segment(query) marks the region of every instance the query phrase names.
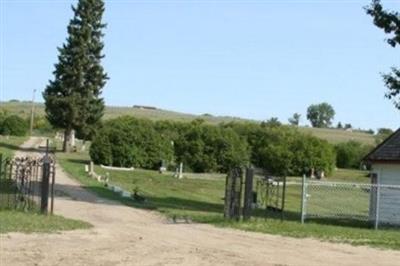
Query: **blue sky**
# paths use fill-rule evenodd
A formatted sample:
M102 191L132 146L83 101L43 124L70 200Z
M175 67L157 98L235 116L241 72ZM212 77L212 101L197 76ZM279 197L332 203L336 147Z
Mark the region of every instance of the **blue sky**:
M103 94L107 105L131 106L135 104L150 105L172 110L197 114L210 113L217 115L228 115L263 120L274 116L285 122L295 112L302 113L302 124L306 124L305 113L310 104L326 101L333 105L336 111L335 124L338 120L360 128L397 127L400 113L384 96L385 88L379 73L386 72L394 65L400 66L400 50L392 48L385 43L385 34L374 26L363 8L369 1L210 1L145 1L115 0L106 2L105 21L108 25L105 34L105 53L104 66L110 77ZM76 1L38 0L1 0L1 83L0 100L19 99L30 100L33 88L42 92L51 77L57 57L56 46L61 46L66 37L66 27L72 15L70 7ZM400 1L383 1L387 8L400 10ZM42 101L41 92L36 95Z

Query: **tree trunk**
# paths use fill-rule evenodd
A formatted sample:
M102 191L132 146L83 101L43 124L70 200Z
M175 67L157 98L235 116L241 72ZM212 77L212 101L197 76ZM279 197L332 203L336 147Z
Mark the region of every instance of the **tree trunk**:
M70 151L70 147L69 142L71 133L71 129L65 129L64 134L63 151L63 152L68 153Z

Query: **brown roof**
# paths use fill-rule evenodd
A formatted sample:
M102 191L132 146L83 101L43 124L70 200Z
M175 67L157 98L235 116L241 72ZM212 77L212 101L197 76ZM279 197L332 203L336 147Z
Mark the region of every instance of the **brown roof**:
M400 129L398 129L384 141L373 150L366 156L364 158L365 161L376 162L399 162L400 164Z

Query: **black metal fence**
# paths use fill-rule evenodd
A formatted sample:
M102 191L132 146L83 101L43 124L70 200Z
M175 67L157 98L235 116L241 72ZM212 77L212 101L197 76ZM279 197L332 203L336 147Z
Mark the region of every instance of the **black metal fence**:
M42 213L53 212L54 204L54 196L55 166L54 160L47 155L43 157L28 157L4 158L0 153L0 209L13 209L22 210L41 211ZM50 207L49 204L49 197L50 199Z

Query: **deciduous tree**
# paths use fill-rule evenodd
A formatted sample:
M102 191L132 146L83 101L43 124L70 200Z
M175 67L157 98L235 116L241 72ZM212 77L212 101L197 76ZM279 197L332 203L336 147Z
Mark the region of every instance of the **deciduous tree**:
M335 112L333 108L330 104L326 103L322 103L320 104L312 105L308 107L307 114L307 118L311 123L313 127L321 128L325 128L331 126L333 118L334 118L335 114Z
M374 24L378 27L384 30L384 32L390 36L387 40L388 44L393 47L400 45L400 15L398 12L385 10L384 9L379 0L373 0L370 6L365 8L368 15L372 16ZM400 69L392 66L392 72L388 74L384 74L383 77L385 83L388 89L386 96L388 99L392 100L397 109L400 109Z

